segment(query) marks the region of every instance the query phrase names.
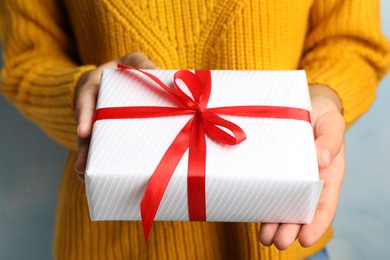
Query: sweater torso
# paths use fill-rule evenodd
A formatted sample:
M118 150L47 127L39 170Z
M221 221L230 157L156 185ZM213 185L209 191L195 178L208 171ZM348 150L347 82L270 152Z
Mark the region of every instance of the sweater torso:
M296 69L301 58L304 41L308 26L309 13L311 1L290 1L286 0L272 1L217 0L184 1L173 0L165 1L148 0L130 1L105 0L99 1L90 0L84 1L76 1L66 0L66 4L81 58L84 64L100 64L134 51L145 52L159 67L167 69L184 69L188 68L207 69Z

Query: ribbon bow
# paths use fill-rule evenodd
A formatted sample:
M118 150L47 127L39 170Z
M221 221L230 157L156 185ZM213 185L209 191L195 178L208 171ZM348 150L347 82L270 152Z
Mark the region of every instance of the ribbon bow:
M187 70L181 70L174 73L173 89L169 88L155 76L145 71L119 64L118 68L135 70L145 75L151 79L179 103L181 107L166 107L146 106L124 107L112 107L96 109L95 121L107 119L150 118L192 114L194 115L181 130L167 150L155 170L149 181L143 196L140 207L145 239L147 239L159 206L167 186L174 171L185 152L189 149L187 188L189 219L193 221L206 221L205 167L206 163L206 134L212 139L225 144L234 145L241 143L247 138L244 131L237 125L220 117L218 114L252 117L292 119L310 121L309 111L297 108L270 106L235 106L212 108L207 108L211 90L211 74L209 70L195 70L195 74ZM186 85L193 98L189 97L180 87ZM232 135L220 128L221 127L228 129Z

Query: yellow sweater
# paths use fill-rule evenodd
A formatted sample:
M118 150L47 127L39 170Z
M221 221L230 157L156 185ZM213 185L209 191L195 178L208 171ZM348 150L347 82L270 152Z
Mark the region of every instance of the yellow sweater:
M134 222L90 222L83 183L79 182L73 169L77 151L76 140L76 122L74 112L74 87L80 75L98 65L133 51L143 52L161 68L168 69L279 69L306 69L309 83L319 83L327 85L334 89L342 99L344 116L348 126L368 109L374 98L378 80L386 73L390 60L390 45L379 30L379 1L353 0L195 0L135 0L131 1L101 0L42 0L38 1L18 0L4 0L0 7L0 25L4 51L3 56L5 63L1 76L2 93L27 117L39 125L53 138L70 150L59 194L55 239L55 257L59 259L287 259L298 259L314 253L323 247L331 235L331 230L313 247L305 251L296 243L286 251L280 252L273 247L265 248L257 242L258 224L232 223L207 223L159 222L154 225L147 243L143 241L141 224Z

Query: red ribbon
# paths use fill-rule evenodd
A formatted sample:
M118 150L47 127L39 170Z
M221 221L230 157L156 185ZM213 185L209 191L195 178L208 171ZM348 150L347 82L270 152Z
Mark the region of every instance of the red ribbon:
M112 107L96 109L95 121L109 119L152 118L192 114L194 115L181 130L163 156L150 179L142 199L140 207L145 239L147 239L163 195L174 171L186 150L189 149L187 189L189 219L193 221L206 221L205 177L206 155L206 146L205 133L211 138L224 144L235 145L243 142L246 138L244 131L237 125L222 118L218 114L251 117L293 119L310 122L310 116L309 111L297 108L270 106L235 106L229 107L207 108L211 90L211 73L207 70L196 70L195 74L187 70L177 71L174 76L173 89L167 86L152 74L134 68L119 64L117 68L135 70L147 76L168 93L175 100L180 103L180 107L162 107L146 106L124 107ZM185 83L194 98L191 98L183 92L177 84L179 80ZM233 135L221 129L220 127L230 130Z

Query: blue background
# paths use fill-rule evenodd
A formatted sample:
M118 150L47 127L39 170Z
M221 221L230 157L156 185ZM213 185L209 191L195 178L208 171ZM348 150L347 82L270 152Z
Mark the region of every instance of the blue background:
M52 259L52 242L56 200L58 187L66 154L65 150L45 135L41 130L21 116L18 111L0 96L0 117L2 121L0 125L0 259ZM390 79L388 75L381 83L377 93L377 99L372 108L346 133L347 163L347 171L336 218L334 222L335 237L328 246L329 253L332 259L340 259L344 260L353 259L389 259L390 233ZM390 0L382 0L382 23L384 32L390 39Z

